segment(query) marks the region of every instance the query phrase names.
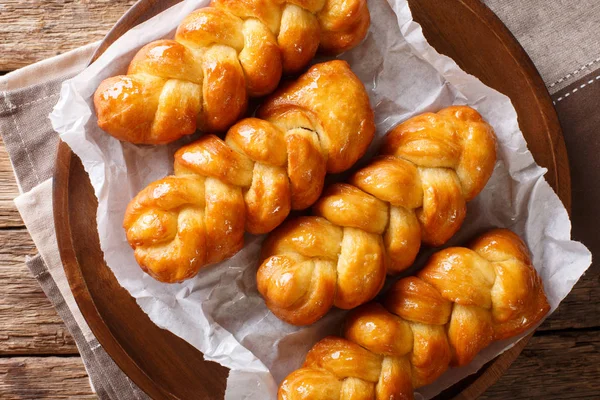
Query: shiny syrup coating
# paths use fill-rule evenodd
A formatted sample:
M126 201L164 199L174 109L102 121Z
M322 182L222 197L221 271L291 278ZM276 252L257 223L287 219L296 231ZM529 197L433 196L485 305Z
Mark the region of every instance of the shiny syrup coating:
M313 207L314 216L289 221L269 236L263 247L263 264L257 272L258 288L271 311L278 317L294 325L311 324L324 316L332 306L345 309L352 309L370 300L380 291L387 274L397 274L412 265L422 243L432 246L442 245L458 231L466 215L466 204L483 189L492 173L496 159L495 135L491 127L478 112L468 106L452 106L435 113L427 113L411 118L390 131L384 140L380 156L358 171L345 183L330 185ZM325 255L314 251L311 246L321 247L330 242L340 250L334 255ZM306 226L312 226L312 236L307 234Z
M314 66L297 80L267 99L257 114L260 118L247 118L234 125L223 140L214 135L205 135L195 142L183 147L175 154L174 175L150 184L130 202L123 222L128 240L141 267L154 278L164 282L176 282L193 277L201 268L232 256L242 248L245 231L255 234L268 233L280 224L293 209L302 209L310 206L320 197L326 173L339 172L350 168L365 152L375 133L374 118L365 88L344 61L332 61ZM332 95L336 102L327 101Z
M174 40L159 40L142 47L132 60L126 75L111 77L101 83L93 96L99 127L117 139L138 144L165 144L200 130L207 133L224 132L243 116L247 108L248 98L264 96L274 91L283 75L297 74L303 71L319 50L329 54L337 54L355 47L365 36L371 21L366 0L318 0L314 1L248 0L213 0L210 6L192 12L179 25Z
M393 285L382 303L368 303L354 310L347 316L343 330L343 337L331 336L319 341L308 353L302 368L292 372L280 385L278 396L279 400L320 399L339 400L353 398L368 400L413 399L414 389L433 383L451 366L461 367L469 364L478 353L495 341L509 338L526 332L542 319L550 310L541 279L532 265L526 246L517 235L505 229L496 229L479 236L469 248L453 247L434 254L423 269L415 276L403 278Z

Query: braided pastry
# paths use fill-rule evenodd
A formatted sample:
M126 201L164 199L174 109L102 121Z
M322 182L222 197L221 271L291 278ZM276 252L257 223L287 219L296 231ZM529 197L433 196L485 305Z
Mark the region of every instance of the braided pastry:
M108 78L101 83L93 98L100 128L120 140L141 144L161 144L170 142L199 130L207 131L225 131L245 113L248 96L258 97L269 93L276 88L283 73L297 73L306 67L318 49L328 54L337 54L355 47L365 36L371 21L366 0L212 0L211 5L193 12L182 21L173 40L161 40L150 43L141 49L130 64L127 75Z
M321 194L326 172L335 173L348 169L364 154L375 133L374 119L365 88L343 60L317 64L296 81L279 91L258 110L256 118L243 119L229 130L224 141L213 135L205 135L199 140L180 149L175 156L175 174L151 184L139 193L128 206L124 221L128 241L135 250L136 259L143 269L159 281L176 282L192 277L203 266L224 260L239 251L243 245L244 231L259 234L270 232L284 220L292 209L303 209L313 204Z
M466 202L472 199L483 189L493 170L496 157L494 131L473 108L455 105L437 112L419 115L399 125L386 135L381 156L359 171L350 180L351 184L333 184L314 206L315 216L296 219L285 224L269 236L263 247L263 262L257 273L258 289L273 313L290 324L307 325L319 319L333 306L344 309L351 309L372 299L381 289L387 273L394 274L404 270L413 263L422 242L436 247L446 242L460 228L466 213Z
M541 279L532 266L526 246L516 234L504 229L498 229L486 233L475 241L470 249L458 247L445 249L433 255L426 266L417 276L401 279L392 287L383 304L369 303L353 311L347 318L343 338L331 336L320 341L309 352L303 367L291 373L280 385L279 400L312 399L332 400L343 399L413 399L413 389L432 383L450 366L463 366L471 362L474 356L493 342L521 334L538 323L549 310Z

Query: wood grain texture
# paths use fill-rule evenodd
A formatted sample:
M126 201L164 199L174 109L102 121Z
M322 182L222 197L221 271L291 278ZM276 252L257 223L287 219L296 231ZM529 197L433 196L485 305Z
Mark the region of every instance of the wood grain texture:
M555 313L548 318L542 325L539 330L542 331L573 329L583 329L600 327L600 265L596 264L592 264L590 268L559 306Z
M1 0L0 5L0 71L8 71L16 69L46 58L54 56L103 38L106 33L125 11L133 4L136 0L66 0L62 1L50 0Z
M35 254L35 248L27 231L23 230L0 230L0 280L1 284L0 295L0 356L27 354L77 354L77 349L73 340L60 318L35 279L31 274L24 262L26 256Z
M0 358L0 399L12 400L23 399L97 399L90 387L86 371L79 357L16 357L14 358Z
M0 280L2 284L2 293L0 297L0 346L0 356L7 356L25 354L79 354L72 338L50 302L24 264L0 266Z
M3 243L0 247L0 268L4 269L5 267L17 264L23 263L27 255L33 255L37 252L30 236L25 229L18 229L16 230L10 229L8 230L0 230L0 243Z
M511 367L480 399L570 399L597 399L600 392L600 334L596 331L578 331L552 334L548 335L534 336L527 347Z
M491 400L510 399L525 400L537 398L554 399L568 398L573 399L595 399L600 390L598 367L600 363L600 336L597 331L579 332L555 333L533 337L521 355L499 381L488 390L480 399ZM40 399L44 398L61 399L69 398L86 399L94 398L88 383L85 370L78 357L18 357L13 358L0 358L0 399Z

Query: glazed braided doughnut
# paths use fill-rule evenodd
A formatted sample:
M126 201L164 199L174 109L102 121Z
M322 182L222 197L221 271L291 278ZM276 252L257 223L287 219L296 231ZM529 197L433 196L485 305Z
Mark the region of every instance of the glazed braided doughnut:
M143 144L163 144L195 132L197 128L206 131L223 131L235 123L246 110L248 96L261 96L272 92L277 86L282 74L299 72L308 65L318 49L326 53L340 53L357 45L365 36L371 21L366 0L213 0L210 6L193 12L182 21L173 40L161 40L150 43L141 49L130 64L127 75L114 77L104 80L95 93L94 102L100 128L120 140Z
M413 389L432 383L450 366L463 366L471 362L476 354L493 342L521 334L539 322L550 311L541 280L531 263L526 246L515 234L507 230L499 229L483 234L469 249L459 247L443 250L433 255L424 269L416 276L400 280L392 287L383 306L377 303L369 303L352 312L347 318L343 338L330 336L320 341L309 352L303 367L291 373L281 384L278 396L280 400L311 399L329 400L348 399L380 400L397 399L413 399Z
M245 230L255 235L270 232L284 220L292 209L303 209L313 204L321 194L326 172L340 172L349 168L364 154L374 135L374 119L364 87L344 61L333 61L313 66L308 72L266 101L257 114L259 118L243 119L229 130L224 141L213 135L205 135L199 140L180 149L175 156L175 175L152 183L135 197L128 206L124 221L128 241L135 250L136 259L143 269L155 278L164 282L176 282L192 277L202 266L218 262L230 257L242 248Z
M333 305L345 309L351 309L370 300L380 291L387 273L397 273L412 265L422 242L434 246L442 245L460 228L466 213L466 202L474 198L485 186L495 166L495 136L492 129L473 108L455 105L440 111L416 116L393 129L387 136L382 147L382 155L349 179L352 184L336 184L329 187L314 207L315 217L305 217L290 221L270 235L263 248L263 262L257 273L258 288L272 312L284 321L296 325L310 324L321 318Z

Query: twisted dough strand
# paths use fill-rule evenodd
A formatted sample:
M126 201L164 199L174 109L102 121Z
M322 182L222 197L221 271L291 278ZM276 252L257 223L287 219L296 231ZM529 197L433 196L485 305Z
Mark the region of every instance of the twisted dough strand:
M326 172L340 172L349 168L364 154L374 135L374 119L365 88L343 60L317 64L296 81L288 85L265 102L257 114L259 118L247 118L234 125L228 132L224 141L213 135L205 135L199 140L180 149L175 156L174 175L152 183L138 194L129 204L123 221L128 241L134 249L136 259L142 268L156 279L165 282L176 282L192 277L202 267L231 257L242 248L245 230L255 235L270 232L284 220L292 209L303 209L313 204L321 194Z
M470 249L457 247L443 250L433 255L424 269L415 277L403 278L392 287L383 304L369 303L353 311L347 318L343 338L331 336L320 341L311 349L302 368L291 373L281 384L278 396L280 400L314 399L329 400L360 399L364 400L413 399L413 389L432 383L451 366L463 366L471 362L474 356L493 342L521 334L538 323L549 310L542 282L532 265L525 244L513 233L503 228L489 232L477 239Z
M242 116L247 106L247 96L257 97L270 93L275 89L283 73L296 73L306 67L319 47L323 52L336 54L356 46L366 35L370 22L366 0L213 0L210 6L193 12L182 21L173 40L159 40L146 45L136 54L129 67L127 75L112 77L103 81L95 93L94 99L99 127L118 139L135 143L154 144L167 143L194 132L197 128L206 131L224 131Z
M396 274L412 265L422 242L434 246L442 245L460 228L466 213L466 202L474 198L484 187L492 173L496 157L494 131L473 108L455 105L439 112L419 115L401 124L388 133L382 147L382 155L355 174L348 184L336 184L329 187L314 207L315 217L305 217L290 221L270 235L263 248L263 262L257 273L258 288L272 312L284 321L296 325L305 325L318 321L333 305L348 310L371 300L381 289L387 273Z

